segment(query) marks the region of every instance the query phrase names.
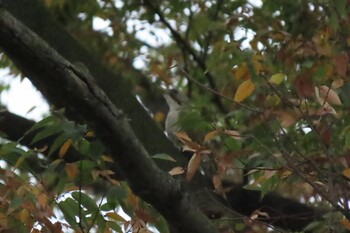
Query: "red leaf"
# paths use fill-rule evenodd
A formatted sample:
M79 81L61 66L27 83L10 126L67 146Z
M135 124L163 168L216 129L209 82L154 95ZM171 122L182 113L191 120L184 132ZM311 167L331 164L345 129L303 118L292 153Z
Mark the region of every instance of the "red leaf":
M341 52L335 56L333 60L334 62L335 67L335 71L340 77L344 77L346 76L349 59L349 58L346 52Z
M296 90L299 97L308 97L313 95L314 91L314 87L312 83L309 79L301 77L297 77L293 82L293 85Z

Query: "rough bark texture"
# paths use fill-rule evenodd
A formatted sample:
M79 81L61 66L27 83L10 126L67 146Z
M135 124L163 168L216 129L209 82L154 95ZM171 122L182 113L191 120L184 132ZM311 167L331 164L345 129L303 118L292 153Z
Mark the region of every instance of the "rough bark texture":
M96 57L91 54L84 48L70 35L65 30L62 26L52 19L52 17L45 9L40 1L36 0L2 0L1 3L7 10L33 31L47 42L60 54L69 61L73 63L82 63L87 67L98 84L116 106L124 111L130 120L131 127L150 155L161 153L166 153L170 154L177 160L180 165L185 165L187 160L173 145L166 137L163 132L154 122L148 113L132 94L131 88L124 76L131 75L137 77L143 75L135 70L127 73L118 73L112 72L101 64ZM170 170L174 164L163 161L156 161L166 170Z
M72 64L61 56L47 44L18 21L2 8L0 12L0 45L3 49L15 63L31 80L49 101L57 105L66 107L67 112L74 120L86 122L93 128L106 146L125 176L130 186L135 193L155 207L168 221L175 232L217 232L213 226L197 208L193 206L188 196L183 193L179 182L175 180L168 174L160 170L149 157L145 149L134 134L124 113L115 107L102 90L96 84L90 73Z

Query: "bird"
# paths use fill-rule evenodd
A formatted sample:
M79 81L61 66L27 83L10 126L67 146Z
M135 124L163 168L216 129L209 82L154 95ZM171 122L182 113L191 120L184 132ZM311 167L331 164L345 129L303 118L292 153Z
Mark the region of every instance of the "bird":
M180 131L180 127L178 123L179 118L181 114L181 112L185 110L187 104L188 104L189 100L186 95L174 89L171 89L167 91L163 95L169 107L169 111L166 118L165 125L165 131L169 139L174 142L175 145L179 146L179 141L177 138L176 133Z

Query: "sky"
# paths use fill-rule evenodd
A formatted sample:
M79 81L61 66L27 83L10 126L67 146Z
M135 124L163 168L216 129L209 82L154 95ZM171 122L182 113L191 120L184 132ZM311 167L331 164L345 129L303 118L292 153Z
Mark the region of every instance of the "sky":
M8 74L8 69L0 69L0 83L4 85L11 84L9 89L2 92L0 96L0 100L1 104L6 106L9 111L27 118L38 121L42 119L44 114L49 112L49 106L42 96L40 92L35 89L31 83L27 78L22 79L22 81L20 77L13 77Z

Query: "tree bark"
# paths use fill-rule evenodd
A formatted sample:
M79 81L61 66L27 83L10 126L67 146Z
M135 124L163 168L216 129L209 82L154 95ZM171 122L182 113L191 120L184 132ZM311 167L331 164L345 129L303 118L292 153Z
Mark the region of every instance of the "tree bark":
M100 63L97 57L91 54L76 41L61 25L57 23L47 11L39 0L2 0L1 2L5 9L7 10L27 26L44 40L61 55L69 61L73 63L83 63L89 70L96 80L97 84L101 87L116 107L123 110L130 120L132 128L138 138L142 143L149 154L152 155L160 153L166 153L172 156L178 162L180 166L185 166L188 161L168 139L163 132L155 123L149 114L134 96L126 78L128 76L141 77L144 75L131 68L128 72L118 71L121 73L116 73L109 70ZM156 161L165 170L170 170L174 164L164 161Z
M89 72L74 65L61 56L46 43L17 20L4 9L0 7L0 46L13 61L44 95L53 104L65 107L68 115L73 119L79 122L85 122L94 129L125 176L132 190L144 200L151 204L165 217L172 228L177 232L185 232L212 233L217 231L206 217L193 205L188 196L183 192L179 182L166 173L160 170L148 155L145 149L137 138L129 124L129 120L123 112L115 107L104 92L97 86L94 79Z

